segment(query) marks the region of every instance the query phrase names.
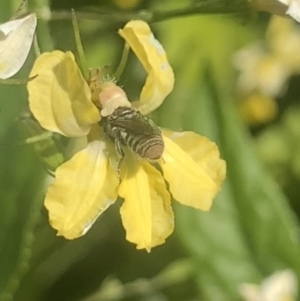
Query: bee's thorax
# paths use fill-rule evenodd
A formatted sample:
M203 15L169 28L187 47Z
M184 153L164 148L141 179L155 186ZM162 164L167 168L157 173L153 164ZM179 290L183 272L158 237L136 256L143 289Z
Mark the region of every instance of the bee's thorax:
M106 134L115 144L120 144L127 146L140 157L149 160L157 160L161 158L164 150L164 143L161 134L160 129L154 124L152 120L144 116L138 111L132 108L126 107L118 107L112 114L106 117L102 118L101 123Z

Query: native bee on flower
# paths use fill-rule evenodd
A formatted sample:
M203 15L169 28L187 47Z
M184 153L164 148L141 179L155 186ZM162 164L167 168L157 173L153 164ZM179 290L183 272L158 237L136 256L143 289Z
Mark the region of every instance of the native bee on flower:
M141 114L137 109L133 108L124 91L114 83L109 81L101 84L101 90L99 94L99 100L101 119L100 123L106 136L115 144L116 151L121 160L124 156L124 152L121 146L126 146L143 159L154 161L161 158L164 150L164 144L159 127L150 119Z
M144 116L136 109L129 107L122 107L122 106L115 109L112 114L102 118L100 122L106 135L115 143L116 149L118 154L122 157L125 155L122 149L122 145L127 146L141 158L149 160L157 160L161 158L164 148L164 144L160 130L151 119Z

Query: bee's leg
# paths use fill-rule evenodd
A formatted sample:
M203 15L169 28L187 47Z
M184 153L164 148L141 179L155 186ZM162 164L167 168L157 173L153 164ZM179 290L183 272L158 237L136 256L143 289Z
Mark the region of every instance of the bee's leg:
M119 175L120 175L120 169L122 161L124 157L124 152L122 148L121 140L117 139L115 139L115 148L117 155L119 161L118 162L117 170Z

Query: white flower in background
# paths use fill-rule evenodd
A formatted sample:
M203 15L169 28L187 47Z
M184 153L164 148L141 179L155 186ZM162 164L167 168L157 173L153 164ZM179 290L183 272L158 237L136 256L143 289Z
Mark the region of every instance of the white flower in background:
M255 92L258 92L269 97L278 97L284 90L288 83L287 81L292 75L300 73L300 30L298 25L292 20L285 18L273 16L270 20L266 33L266 40L257 42L246 47L238 51L233 58L233 65L240 72L237 81L237 87L238 93L245 95Z
M239 71L236 83L236 93L238 110L244 121L253 126L269 122L274 119L278 111L276 98L282 95L288 87L290 77L294 75L300 74L300 29L298 24L292 19L273 16L270 20L266 33L266 40L255 42L238 51L233 57L233 65ZM269 4L271 0L266 0Z
M290 16L297 21L300 22L300 0L251 0L251 4L254 9L258 11L266 11L273 14L280 15L288 15Z
M6 79L14 75L20 70L24 63L29 53L37 23L37 19L35 14L30 14L22 18L10 21L0 25L0 79Z
M240 286L240 292L245 301L295 301L297 296L297 280L295 274L290 270L285 270L277 272L266 278L262 281L261 285L250 284L246 283Z
M287 6L287 10L286 10L285 14L289 15L297 21L300 22L300 0L279 0L279 2L280 2Z
M299 53L300 45L300 28L298 24L291 19L273 16L270 20L266 33L266 41L268 48L269 53L276 57L286 69L289 73L289 76L300 73L300 51Z
M283 89L290 73L287 67L278 57L268 52L267 48L263 43L258 43L249 46L237 52L233 58L234 67L240 72L237 82L237 89L239 93L248 94L254 91L259 91L263 94L272 97L278 96Z

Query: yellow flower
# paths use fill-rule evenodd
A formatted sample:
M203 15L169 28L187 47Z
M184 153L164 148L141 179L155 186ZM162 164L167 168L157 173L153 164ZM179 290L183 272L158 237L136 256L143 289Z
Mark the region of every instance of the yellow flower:
M237 103L237 108L240 115L245 122L250 125L258 125L266 123L272 121L277 115L278 111L278 107L276 101L272 98L257 92L253 92L253 93L249 95L245 98L241 100Z
M49 187L44 204L49 212L49 219L53 228L57 229L58 233L68 239L73 239L85 234L101 213L117 200L118 195L125 199L120 211L127 239L136 244L138 249L149 249L163 243L173 230L174 224L170 192L178 202L203 210L209 210L212 200L225 176L225 162L220 159L217 146L205 138L191 132L179 133L164 131L163 136L165 148L162 158L157 163L163 171L163 175L147 160L137 159L136 154L125 148L125 156L122 162L120 176L117 171L117 161L113 143L106 138L98 124L100 117L99 109L92 101L90 87L84 80L74 60L74 56L69 52L53 51L55 52L42 54L35 62L32 73L40 75L28 85L30 109L43 128L71 137L87 136L87 146L77 153L68 161L57 168L55 179ZM159 106L173 88L174 78L173 72L167 60L164 49L154 37L147 24L141 21L131 21L119 32L133 50L146 70L148 75L139 100L132 103L144 113L148 113ZM110 115L117 106L131 106L123 90L111 82L99 83L99 97L107 100L107 104L100 110L101 114ZM168 182L170 191L168 191L165 180Z

